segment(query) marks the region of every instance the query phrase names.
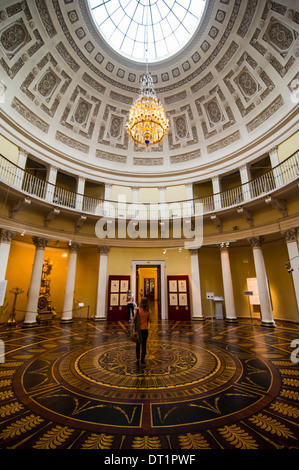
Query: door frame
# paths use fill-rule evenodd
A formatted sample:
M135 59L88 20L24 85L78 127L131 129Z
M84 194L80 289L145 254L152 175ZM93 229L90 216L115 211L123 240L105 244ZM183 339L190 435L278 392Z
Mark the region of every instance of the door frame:
M137 267L158 266L160 266L160 280L161 286L160 290L161 314L161 320L165 320L167 318L166 299L165 269L166 265L165 260L149 260L140 259L136 260L131 260L131 289L136 295L136 287Z

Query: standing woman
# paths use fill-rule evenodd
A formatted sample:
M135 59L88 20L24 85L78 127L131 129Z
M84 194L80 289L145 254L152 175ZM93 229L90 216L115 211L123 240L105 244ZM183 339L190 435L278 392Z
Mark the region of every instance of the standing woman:
M137 310L134 316L134 322L139 314L140 331L141 329L140 341L136 341L136 355L138 361L140 357L140 345L141 347L141 365L145 365L146 347L148 335L148 324L150 320L150 312L148 299L145 297L143 297L140 302L139 313Z
M129 323L132 318L133 320L134 315L135 305L135 300L133 295L131 291L130 289L127 293L127 301L128 311L128 315Z

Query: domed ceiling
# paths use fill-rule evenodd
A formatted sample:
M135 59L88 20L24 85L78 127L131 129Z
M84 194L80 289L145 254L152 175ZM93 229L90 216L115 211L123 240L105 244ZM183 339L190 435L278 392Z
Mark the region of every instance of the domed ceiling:
M122 182L182 181L182 175L191 181L206 178L214 172L227 172L261 155L296 130L298 102L294 97L299 84L298 60L299 54L299 14L296 10L296 0L279 1L249 0L213 0L207 1L196 33L178 53L164 60L149 62L149 70L153 77L157 95L164 107L170 124L167 136L159 143L148 148L136 146L127 134L125 126L130 107L138 97L140 76L145 72L145 63L124 57L112 49L98 32L88 0L30 0L18 2L2 0L0 8L1 132L11 140L44 161L89 178Z

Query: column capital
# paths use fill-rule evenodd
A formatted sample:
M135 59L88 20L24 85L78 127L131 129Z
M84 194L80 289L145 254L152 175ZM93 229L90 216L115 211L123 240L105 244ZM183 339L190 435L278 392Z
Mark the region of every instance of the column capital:
M22 157L27 157L29 153L28 151L22 148L19 148L19 155L24 156Z
M289 229L283 232L281 232L284 237L285 237L286 243L295 242L297 242L297 229L295 228L291 228L293 229Z
M253 248L256 247L262 248L261 247L264 240L264 237L258 236L260 237L253 237L249 239L248 240L250 244Z
M108 255L110 248L109 246L98 246L98 250L101 256L102 255Z
M270 154L268 155L275 154L276 154L278 150L278 147L276 146L274 147L270 149L269 149L268 153Z
M79 249L81 245L77 243L71 243L69 246L69 251L72 252L77 252Z
M11 241L16 234L17 233L9 230L1 229L0 234L0 243L11 243Z
M239 172L240 171L248 170L250 167L249 163L244 163L246 164L242 164L239 168Z
M44 250L48 242L48 239L43 238L35 236L33 237L32 238L33 242L37 250Z
M199 251L199 248L191 248L190 247L189 252L191 256L194 255L198 255Z

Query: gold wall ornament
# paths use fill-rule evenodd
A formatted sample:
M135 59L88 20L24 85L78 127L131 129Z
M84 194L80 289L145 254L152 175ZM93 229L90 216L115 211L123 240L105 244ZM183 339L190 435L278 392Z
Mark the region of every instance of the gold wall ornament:
M52 302L50 288L50 282L51 284L50 276L52 269L53 265L49 258L45 258L43 265L41 279L40 290L38 302L38 316L37 318L39 322L44 321L51 321L56 315L55 309L52 305Z
M126 127L128 133L133 140L139 144L146 145L150 145L155 144L162 140L166 134L169 126L169 122L166 116L163 108L156 95L152 77L148 72L142 76L140 81L141 85L139 97L135 102L130 110Z

